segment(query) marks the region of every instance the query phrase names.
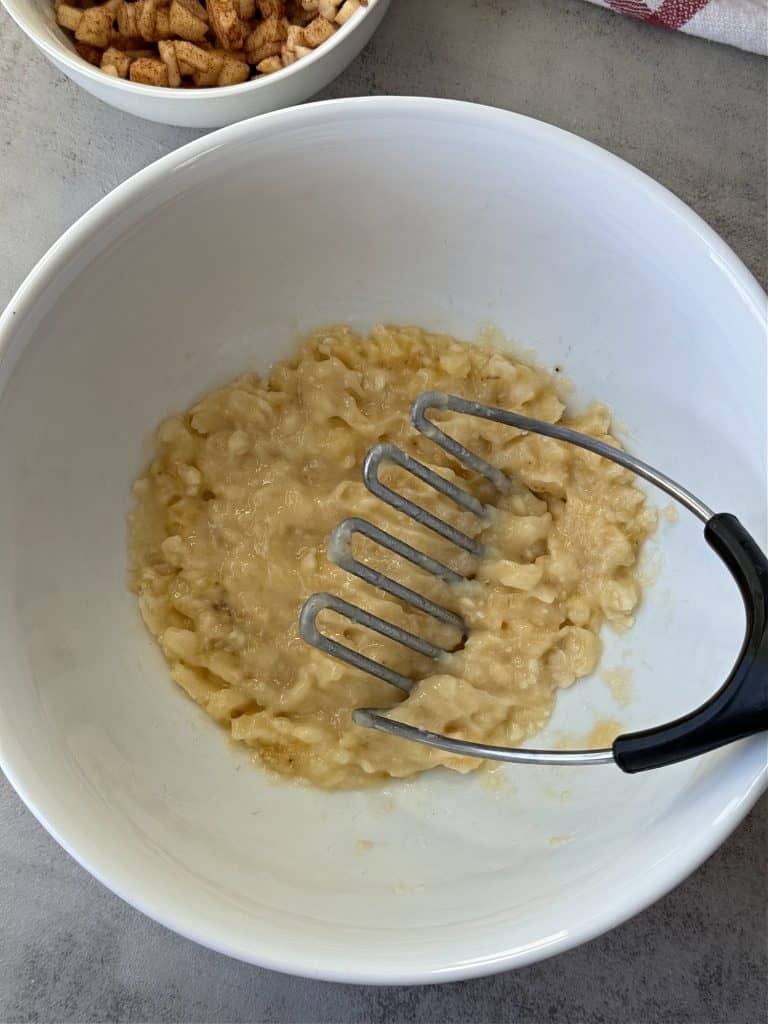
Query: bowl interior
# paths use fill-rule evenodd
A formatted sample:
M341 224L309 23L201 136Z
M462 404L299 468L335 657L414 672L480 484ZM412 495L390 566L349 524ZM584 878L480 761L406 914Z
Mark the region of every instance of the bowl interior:
M100 204L53 250L6 316L0 393L0 752L10 777L48 827L94 873L136 905L185 934L245 959L306 974L360 981L431 980L480 973L547 955L611 926L663 892L712 849L753 799L765 753L759 740L642 777L624 777L616 768L509 768L465 779L438 772L379 792L326 794L271 781L174 687L125 587L125 534L131 482L147 457L150 432L163 416L245 369L262 369L288 352L297 333L327 322L412 322L471 338L490 321L548 365L561 364L581 401L597 396L610 402L632 449L688 486L714 508L733 511L763 539L765 363L758 290L736 259L687 209L639 173L574 137L515 115L439 101L377 100L322 104L272 115L209 136L145 171ZM564 693L544 741L582 743L595 723L608 716L628 728L649 726L690 709L720 686L738 650L744 621L738 594L692 521L663 522L648 563L656 575L632 634L607 640L604 667L631 666L633 696L624 708L599 676Z

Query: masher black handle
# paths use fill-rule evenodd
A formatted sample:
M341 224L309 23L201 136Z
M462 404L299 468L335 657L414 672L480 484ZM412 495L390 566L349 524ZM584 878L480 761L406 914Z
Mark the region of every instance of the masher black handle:
M726 565L740 589L746 610L746 634L739 656L726 682L714 696L693 712L665 725L619 736L613 744L614 759L623 771L633 773L682 761L768 729L768 560L755 541L734 515L722 513L713 515L706 523L704 533L706 540Z

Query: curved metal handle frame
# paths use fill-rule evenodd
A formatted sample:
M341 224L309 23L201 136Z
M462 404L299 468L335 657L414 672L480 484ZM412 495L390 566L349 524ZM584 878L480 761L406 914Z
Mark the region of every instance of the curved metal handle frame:
M429 410L449 410L489 420L570 443L618 463L664 491L705 524L704 537L728 568L741 591L746 613L746 635L736 663L724 685L700 707L676 721L616 738L611 748L576 751L534 750L500 747L459 740L394 721L381 712L385 709L359 709L352 714L358 724L461 755L521 764L572 765L615 763L626 772L636 772L685 760L734 741L768 729L768 560L745 528L730 514L716 514L695 496L666 475L624 451L574 430L438 392L420 394L412 406L411 417L415 427L465 464L499 486L499 470L458 443L426 417ZM502 485L506 490L510 483L504 476Z

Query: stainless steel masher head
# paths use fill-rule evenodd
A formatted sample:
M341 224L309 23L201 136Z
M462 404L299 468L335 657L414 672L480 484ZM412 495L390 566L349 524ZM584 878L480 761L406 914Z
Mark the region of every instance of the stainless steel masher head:
M458 754L514 763L569 765L614 763L626 772L636 772L681 761L768 729L768 560L738 519L729 513L715 513L677 482L627 452L574 430L439 392L421 393L411 407L412 426L462 464L488 480L501 495L515 490L516 482L443 431L426 415L433 410L451 411L496 422L579 446L628 469L668 494L704 524L704 538L730 571L741 593L746 613L746 634L735 665L722 687L700 707L673 722L617 737L611 748L573 751L508 748L460 740L392 720L380 709L362 708L352 713L357 724ZM459 583L466 577L364 519L352 517L341 522L330 537L329 557L336 565L466 635L465 623L454 613L352 556L351 539L357 533L446 582ZM486 518L489 510L482 502L392 444L383 443L371 448L363 464L363 479L369 490L383 501L471 555L482 558L482 544L383 483L379 472L385 464L396 464L473 515ZM319 632L316 616L326 608L430 658L439 658L449 651L333 595L318 592L307 599L300 613L299 630L305 642L408 693L418 682Z

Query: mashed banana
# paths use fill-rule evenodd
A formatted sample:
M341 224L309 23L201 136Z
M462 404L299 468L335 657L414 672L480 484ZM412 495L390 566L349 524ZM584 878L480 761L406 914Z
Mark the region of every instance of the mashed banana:
M442 390L553 422L565 410L553 376L486 345L471 345L415 328L378 327L366 338L342 326L313 334L295 357L277 364L265 379L248 373L159 426L155 459L135 485L136 507L129 524L133 579L144 621L161 646L174 679L202 708L273 770L327 788L359 786L444 765L466 772L479 763L353 725L351 709L397 705L392 717L452 736L516 746L543 726L553 709L557 690L594 671L600 656L599 628L606 621L620 630L629 628L641 591L633 572L641 543L654 528L655 516L628 471L572 446L481 420L442 413L441 426L525 486L519 495L504 501L409 426L408 407L423 390ZM322 629L421 682L406 700L401 692L307 646L297 635L298 613L307 595L328 590L437 643L452 644L450 630L332 565L325 554L332 528L349 514L366 518L462 572L472 581L451 588L362 540L358 557L460 612L472 631L464 648L437 664L329 613ZM369 494L362 481L361 464L368 449L381 439L391 441L499 509L482 534L490 556L478 563ZM484 523L394 467L391 484L472 536L480 535ZM568 425L610 441L608 411L597 404Z

